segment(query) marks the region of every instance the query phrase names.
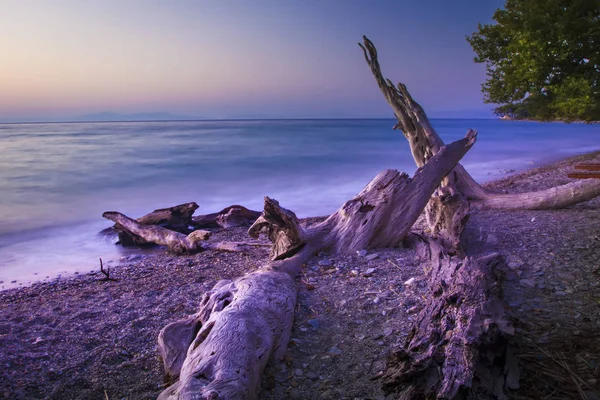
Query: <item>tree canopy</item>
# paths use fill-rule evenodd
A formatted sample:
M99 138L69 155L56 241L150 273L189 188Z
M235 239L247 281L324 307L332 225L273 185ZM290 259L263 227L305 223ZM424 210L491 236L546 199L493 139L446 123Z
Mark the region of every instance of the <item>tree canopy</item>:
M505 9L496 10L493 17L497 24L478 25L478 31L467 37L476 54L475 63L486 63L487 79L482 86L486 103L499 104L494 113L520 119L579 121L600 121L600 0L506 0Z

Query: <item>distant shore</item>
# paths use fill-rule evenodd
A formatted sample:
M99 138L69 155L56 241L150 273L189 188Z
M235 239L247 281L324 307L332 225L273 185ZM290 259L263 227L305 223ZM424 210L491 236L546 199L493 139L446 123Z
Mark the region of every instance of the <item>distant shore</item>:
M255 248L242 253L206 252L191 256L175 256L165 253L124 258L111 272L114 282L101 282L102 275L97 272L0 292L0 307L3 317L0 323L0 362L4 367L0 377L0 395L12 399L79 399L104 398L153 399L164 389L161 364L156 352L156 340L159 330L167 324L195 312L202 295L219 280L239 276L260 266L267 258L267 249ZM299 303L289 351L289 363L268 366L263 383L262 399L303 398L384 398L377 382L369 380L383 368L386 354L405 334L409 319L418 309L424 289L423 274L413 251L402 249L370 250L368 259L357 255L321 255L308 262L299 280ZM465 233L468 254L474 256L497 251L505 256L511 270L505 283L505 298L509 312L515 318L521 354L535 354L536 345L552 354L560 352L570 367L577 370L585 391L600 393L597 377L580 359L590 364L600 359L598 304L600 297L599 267L600 251L600 197L564 210L550 211L473 211ZM544 189L571 181L565 176L577 162L600 161L600 150L509 176L485 185L490 189L513 192ZM555 398L578 398L577 389L544 354L540 353L535 359L522 358L526 372L516 398L542 398L557 389ZM244 228L215 232L213 240L247 240ZM318 260L330 259L332 266L319 266ZM413 228L418 231L425 228L421 220ZM416 278L410 286L404 283L411 278ZM309 224L318 219L310 218L303 223ZM365 271L373 268L377 271L368 275Z

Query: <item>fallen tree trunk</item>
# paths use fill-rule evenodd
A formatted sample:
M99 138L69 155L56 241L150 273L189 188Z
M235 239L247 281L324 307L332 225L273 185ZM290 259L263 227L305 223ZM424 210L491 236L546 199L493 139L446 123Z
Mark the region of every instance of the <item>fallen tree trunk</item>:
M158 209L139 218L134 220L120 213L109 211L104 213L102 217L115 221L115 226L107 229L118 232L120 245L127 246L142 246L150 244L157 244L166 246L171 251L177 254L198 252L208 247L215 249L228 249L234 251L235 246L231 243L224 243L203 247L199 245L199 241L208 239L210 232L198 228L227 228L250 225L260 216L260 212L250 210L242 206L232 205L216 213L192 217L198 206L194 201L168 208ZM159 229L146 229L142 227L154 227Z
M195 202L191 202L167 208L157 209L137 219L136 222L144 226L156 225L168 229L187 234L190 233L189 227L192 221L192 216L198 207ZM119 243L124 246L144 245L148 244L148 241L126 229L123 225L116 223L112 228L118 233Z
M286 349L292 326L297 289L293 278L299 273L302 264L316 252L323 249L344 252L373 247L391 247L400 245L421 212L436 187L475 142L477 133L470 131L465 138L444 147L410 178L405 174L390 170L382 172L374 179L353 199L348 201L335 213L315 227L304 230L294 213L279 206L277 201L265 197L265 207L262 215L248 231L253 237L265 232L273 242L271 262L261 269L234 280L221 281L203 297L199 312L188 319L172 323L163 329L159 336L159 347L168 379L177 381L160 395L158 399L254 399L258 395L261 374L269 359L281 357Z
M188 235L156 225L143 225L121 213L112 211L103 212L102 216L116 223L125 232L133 236L138 237L146 243L153 243L165 246L171 251L176 254L191 254L204 250L200 242L209 238L211 232L198 230L192 232Z
M462 196L476 206L501 209L553 209L562 208L600 196L600 181L596 180L577 181L546 190L526 193L502 194L492 192L484 188L475 181L459 163L452 173L448 175L443 185L448 188L453 195ZM389 79L384 78L378 61L376 48L370 40L363 35L363 43L358 45L362 48L366 60L377 83L384 96L391 107L398 121L393 129L400 129L409 142L410 149L417 166L421 166L444 145L442 140L432 126L422 107L412 98L405 85L399 82L396 88ZM429 218L433 222L443 223L439 226L432 225L433 232L456 231L451 225L445 226L443 222L435 218Z
M514 331L504 312L501 284L502 277L505 270L503 258L498 253L477 259L470 258L462 259L450 256L438 242L421 239L419 245L429 285L429 295L423 308L418 315L404 345L389 357L386 371L382 377L384 391L388 394L394 393L400 400L418 400L427 398L450 399L507 399L505 390L518 388L519 371L509 343Z

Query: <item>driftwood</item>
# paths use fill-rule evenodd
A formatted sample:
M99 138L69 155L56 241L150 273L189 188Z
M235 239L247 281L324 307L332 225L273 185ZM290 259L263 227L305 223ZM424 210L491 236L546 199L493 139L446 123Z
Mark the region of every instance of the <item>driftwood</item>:
M172 252L178 254L192 254L204 250L200 242L209 238L210 232L201 230L197 230L192 232L188 235L156 225L143 225L136 221L121 213L112 211L103 212L102 216L114 222L120 226L122 230L127 232L131 235L141 238L145 243L153 243L165 246Z
M280 207L276 201L266 198L264 213L248 231L252 235L266 233L273 242L272 261L259 270L232 281L221 281L203 297L199 312L188 319L172 323L163 329L159 336L159 346L168 378L177 381L160 395L158 399L254 399L258 395L261 374L269 359L281 357L285 351L292 326L297 289L293 278L299 273L302 264L317 251L325 249L341 252L373 247L390 247L400 245L438 184L475 142L476 134L470 131L465 138L444 147L410 178L405 174L390 170L382 172L366 186L361 193L316 227L303 230L293 212Z
M174 206L169 208L157 209L137 219L136 222L143 226L150 226L154 225L186 234L190 233L189 227L192 221L192 216L199 206L195 202L191 202ZM149 242L140 236L135 234L119 223L115 223L113 229L117 231L119 238L119 243L124 246L143 245L149 244Z
M242 226L249 226L260 217L261 213L262 212L250 210L240 205L232 205L216 213L198 216L193 217L191 224L196 228L228 228Z
M210 232L198 228L228 228L240 226L250 226L262 213L237 205L232 205L216 213L197 216L193 215L198 206L194 201L168 208L159 209L134 220L120 213L112 211L105 212L102 216L115 222L114 226L110 230L118 232L120 245L126 246L156 244L167 246L169 250L177 254L186 253L194 253L207 248L218 250L238 251L246 246L257 245L251 243L239 244L225 242L201 247L199 241L208 239Z
M600 196L600 180L591 179L573 182L546 190L525 193L505 194L491 192L477 183L459 163L442 185L453 195L462 196L472 204L480 207L504 209L553 209L562 208ZM358 43L364 53L365 58L378 85L392 109L398 121L393 129L400 129L409 142L412 154L417 166L421 166L445 144L441 139L430 123L423 109L412 97L404 84L398 83L396 88L390 80L384 78L378 61L376 48L370 40L363 35L363 43ZM432 226L434 232L448 232L454 235L458 230L450 224L445 225L434 217L430 221L437 221L442 223L440 227ZM450 242L455 239L448 237Z
M470 258L464 259L450 256L439 242L420 239L419 250L423 256L429 287L429 295L423 308L416 318L405 344L393 353L388 360L386 372L382 377L384 391L388 394L393 393L401 400L433 398L448 399L506 399L505 389L518 389L518 368L508 341L515 331L504 313L501 284L504 270L504 260L499 254L493 254L477 259Z
M379 174L354 198L348 201L336 212L319 224L303 231L294 215L280 214L269 215L259 218L249 231L250 236L256 237L265 231L274 243L271 259L279 259L281 255L286 256L281 249L295 251L308 243L319 243L320 249L328 249L338 253L349 252L370 248L399 247L443 178L474 143L477 135L475 131L469 131L465 138L444 147L422 167L418 169L413 178L394 170L386 170ZM267 197L265 210L273 206Z

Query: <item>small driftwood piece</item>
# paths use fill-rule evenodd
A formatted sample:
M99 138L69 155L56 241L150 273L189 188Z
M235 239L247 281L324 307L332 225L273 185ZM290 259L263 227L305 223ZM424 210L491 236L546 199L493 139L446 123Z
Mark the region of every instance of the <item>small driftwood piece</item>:
M157 209L135 220L137 223L144 226L159 226L168 229L187 234L191 232L190 227L192 220L192 216L199 206L195 202L191 202L167 208ZM150 243L140 236L135 234L117 222L112 228L118 232L119 239L119 243L124 246L146 245Z
M518 367L508 342L515 332L504 311L502 296L501 281L505 270L503 258L496 253L479 259L451 257L439 243L434 240L421 242L419 248L424 260L429 286L429 295L423 308L417 316L407 339L403 346L392 354L388 360L387 370L381 378L384 391L388 394L394 393L397 399L412 400L429 398L446 399L508 399L504 390L518 388Z
M110 268L104 269L103 264L103 262L101 258L99 258L100 266L100 271L104 276L105 277L99 280L102 281L118 281L114 278L111 278L110 275Z
M168 325L159 333L159 347L168 379L176 382L159 395L159 400L240 399L256 399L259 389L261 374L269 359L280 358L285 352L292 327L297 288L293 278L299 273L302 264L317 251L327 248L339 253L372 247L399 246L425 206L429 198L444 177L471 147L476 139L476 132L469 132L465 138L444 147L410 178L405 174L390 170L381 173L367 185L359 195L347 202L327 220L313 228L303 230L294 213L280 206L277 201L266 198L264 212L248 232L255 237L264 232L273 242L272 261L259 270L237 279L220 281L202 299L199 312L189 318Z
M240 205L232 205L216 213L214 213L193 217L191 224L196 228L227 228L243 226L249 226L260 217L261 213L262 212L250 210Z
M138 222L119 212L110 211L102 213L102 216L116 223L124 230L132 234L141 238L146 242L165 246L172 252L176 254L192 254L203 250L201 242L209 238L210 232L201 230L193 231L188 235L156 225L143 225Z

